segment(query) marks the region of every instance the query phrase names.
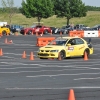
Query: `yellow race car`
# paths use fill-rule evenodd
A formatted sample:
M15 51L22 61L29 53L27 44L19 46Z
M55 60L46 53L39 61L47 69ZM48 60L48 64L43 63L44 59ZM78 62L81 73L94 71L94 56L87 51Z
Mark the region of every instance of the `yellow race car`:
M89 39L88 43L85 39L78 37L59 37L57 38L45 46L44 47L40 47L38 51L38 56L40 59L45 58L58 58L60 53L61 60L62 59L63 59L67 57L71 57L80 56L84 57L85 56L85 52L86 52L88 57L89 55L93 54L93 48L91 43L91 39Z
M10 35L10 29L5 26L0 26L0 36L9 35Z

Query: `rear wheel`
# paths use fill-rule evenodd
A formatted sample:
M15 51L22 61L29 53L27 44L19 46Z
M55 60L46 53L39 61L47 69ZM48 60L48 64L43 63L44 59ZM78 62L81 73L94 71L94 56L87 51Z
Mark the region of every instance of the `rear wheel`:
M45 29L44 34L48 34L48 31L46 30Z

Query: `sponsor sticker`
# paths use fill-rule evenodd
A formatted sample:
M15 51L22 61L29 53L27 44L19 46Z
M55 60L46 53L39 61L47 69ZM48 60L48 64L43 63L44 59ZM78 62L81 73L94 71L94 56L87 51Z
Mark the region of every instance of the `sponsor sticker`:
M73 46L69 46L68 49L68 51L73 51L74 49L74 47Z

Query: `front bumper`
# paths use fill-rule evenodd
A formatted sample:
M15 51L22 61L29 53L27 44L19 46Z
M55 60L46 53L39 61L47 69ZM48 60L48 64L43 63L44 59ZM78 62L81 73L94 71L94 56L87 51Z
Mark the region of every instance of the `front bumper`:
M38 55L39 58L58 58L58 52L56 52L44 53L39 52Z

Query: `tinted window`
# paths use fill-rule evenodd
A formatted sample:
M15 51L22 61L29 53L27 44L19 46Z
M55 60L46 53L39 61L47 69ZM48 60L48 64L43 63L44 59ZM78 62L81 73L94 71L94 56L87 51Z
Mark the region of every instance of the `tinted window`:
M67 44L76 45L76 43L75 39L70 39Z
M82 39L78 38L76 40L76 44L84 44L84 41Z

